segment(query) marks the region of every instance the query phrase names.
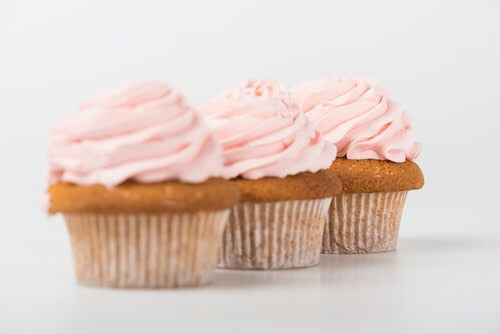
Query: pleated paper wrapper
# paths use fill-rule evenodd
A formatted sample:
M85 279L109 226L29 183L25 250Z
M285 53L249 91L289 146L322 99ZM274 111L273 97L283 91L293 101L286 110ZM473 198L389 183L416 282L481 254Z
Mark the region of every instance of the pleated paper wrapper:
M329 219L324 230L322 253L330 254L351 253L373 253L389 251L396 248L402 212L407 195L407 191L394 192L362 193L342 194L333 198L329 212Z
M326 199L303 200L257 203L241 203L233 207L230 214L229 221L224 231L218 254L217 266L221 268L234 269L285 269L305 267L318 264L321 249L324 226L327 219L331 198Z
M221 211L174 214L66 214L65 218L72 245L77 280L82 284L123 288L171 288L203 285L211 282L214 274L217 247L230 210Z

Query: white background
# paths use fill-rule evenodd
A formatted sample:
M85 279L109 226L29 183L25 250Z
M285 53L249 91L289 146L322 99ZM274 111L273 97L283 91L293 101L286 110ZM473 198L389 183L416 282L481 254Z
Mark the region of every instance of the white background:
M0 1L0 150L1 154L0 307L0 333L43 333L224 332L252 333L269 331L346 333L351 332L392 333L500 333L500 231L499 210L500 136L499 117L500 81L500 6L498 1L160 1L115 2L95 1ZM330 76L367 76L379 79L410 115L423 150L418 162L426 175L425 189L410 194L402 221L398 251L384 254L352 256L324 256L320 267L293 271L263 272L218 271L213 287L175 291L118 291L80 287L74 282L69 242L61 217L47 218L40 209L40 195L44 188L46 141L50 126L64 115L77 110L78 103L97 90L141 79L161 79L182 90L189 101L197 104L243 78L273 78L289 86L302 80Z

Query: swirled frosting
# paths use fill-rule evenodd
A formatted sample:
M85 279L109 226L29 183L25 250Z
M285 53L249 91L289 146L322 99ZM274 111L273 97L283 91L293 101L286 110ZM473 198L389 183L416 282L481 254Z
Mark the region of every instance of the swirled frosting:
M335 158L336 152L335 146L325 141L320 134L292 100L289 92L275 81L245 81L222 93L213 99L201 105L199 109L207 119L215 136L222 144L225 163L224 175L227 179L239 176L249 179L254 179L271 176L280 178L306 171L313 172L329 167Z
M143 183L150 183L171 180L193 183L202 182L212 176L221 176L223 160L220 148L211 134L208 127L197 113L186 103L178 92L159 82L141 82L112 90L99 95L81 105L80 112L70 115L54 127L50 135L48 161L49 165L49 184L64 181L82 185L93 184L101 184L110 187L117 185L127 180L132 180Z
M368 79L352 78L327 78L316 80L306 81L292 88L292 96L302 110L327 140L335 144L338 151L337 156L352 159L371 159L390 160L396 162L403 162L407 159L414 160L420 154L421 144L414 141L414 132L409 121L407 113L403 111L399 104L390 99L386 90L376 81Z

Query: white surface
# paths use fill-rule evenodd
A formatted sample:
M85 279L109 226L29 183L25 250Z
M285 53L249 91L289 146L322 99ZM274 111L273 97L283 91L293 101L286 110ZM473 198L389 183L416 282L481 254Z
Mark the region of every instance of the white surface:
M140 291L97 289L77 286L74 281L69 250L69 241L58 237L66 234L60 221L41 225L28 243L21 246L22 253L1 255L2 273L8 273L0 286L0 333L191 333L201 331L205 333L254 333L272 331L294 333L314 332L337 333L496 333L500 331L499 314L500 276L497 268L500 253L498 229L488 230L489 234L454 228L454 224L417 234L403 233L398 251L383 254L338 256L323 256L319 267L287 271L217 271L214 286L176 291ZM477 223L470 217L463 219L443 213L456 223L467 225ZM410 219L407 211L404 218L404 225L429 225ZM443 224L435 215L428 222Z
M500 333L499 289L500 235L498 212L500 179L498 84L500 76L499 3L495 1L375 1L371 2L295 1L215 1L135 2L0 1L0 110L2 117L0 137L1 164L0 301L0 333L194 332L256 332L260 330L296 332L445 333ZM180 88L192 103L200 102L244 77L270 77L288 84L328 75L351 75L370 76L380 80L409 113L424 150L418 161L427 177L425 189L409 194L402 224L399 251L376 255L323 257L319 268L278 272L218 272L213 287L176 291L116 291L78 287L73 280L69 244L60 216L49 220L39 209L40 194L44 186L45 144L49 127L94 91L132 80L158 78Z

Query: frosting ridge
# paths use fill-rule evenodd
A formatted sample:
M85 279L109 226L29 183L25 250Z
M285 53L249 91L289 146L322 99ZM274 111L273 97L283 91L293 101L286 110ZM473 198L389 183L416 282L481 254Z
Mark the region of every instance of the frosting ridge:
M222 157L220 148L211 134L209 129L197 112L186 103L180 93L163 83L151 81L138 83L117 88L96 96L80 105L80 112L69 115L52 129L50 136L48 160L49 166L49 183L53 184L62 181L83 185L100 184L110 187L117 185L127 180L132 180L143 183L150 183L171 180L193 183L200 183L213 176L220 176L222 169Z
M290 92L276 82L268 80L247 80L223 92L209 101L201 105L199 109L206 118L213 131L214 136L221 142L225 161L224 174L225 178L233 178L239 176L249 179L256 179L264 177L283 177L307 171L312 172L327 168L335 158L336 152L335 146L325 141L313 125L298 108L291 98Z
M306 81L292 88L292 96L306 116L315 124L326 140L335 144L338 151L337 156L352 159L375 159L399 162L416 159L421 151L421 144L414 140L414 131L411 125L407 114L396 101L391 100L386 90L376 80L357 78L326 78L315 80Z

